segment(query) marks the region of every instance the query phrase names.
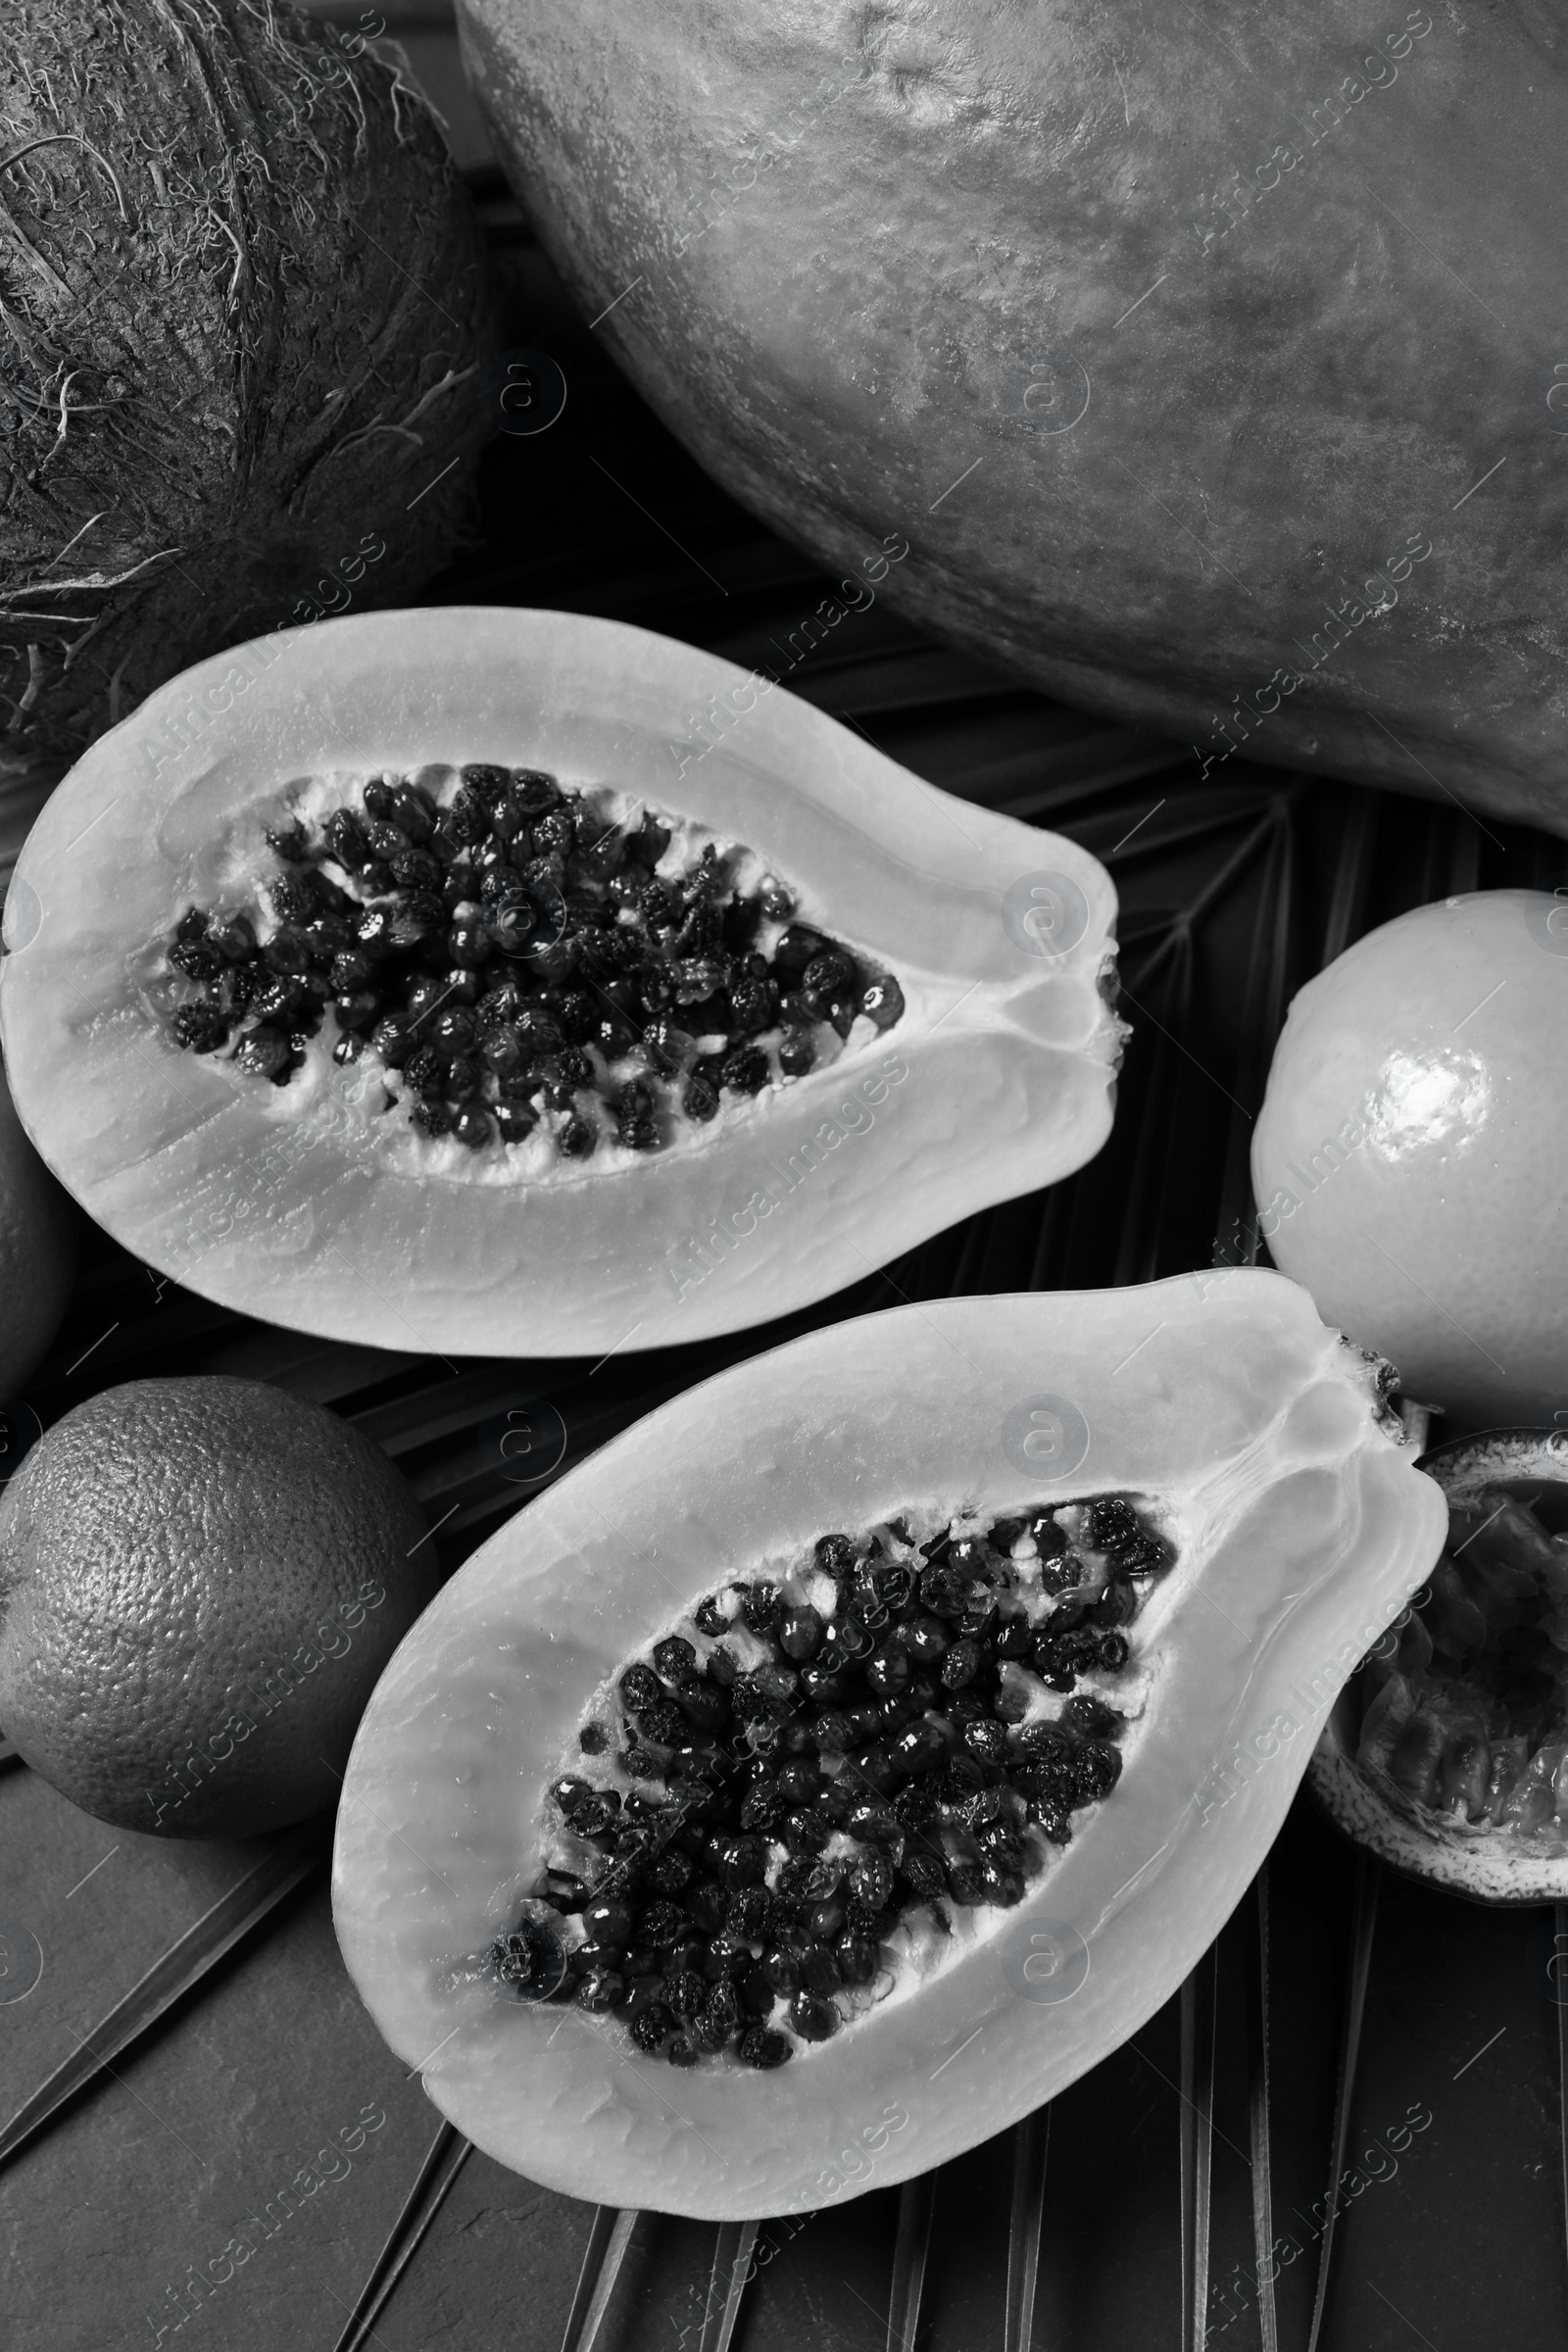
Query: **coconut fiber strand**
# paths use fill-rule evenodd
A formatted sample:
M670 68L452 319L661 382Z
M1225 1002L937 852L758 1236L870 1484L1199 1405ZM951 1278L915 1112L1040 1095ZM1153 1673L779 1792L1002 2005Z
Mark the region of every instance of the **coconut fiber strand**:
M380 54L270 0L16 0L0 22L0 778L59 768L163 680L204 654L329 608L405 601L448 558L462 534L483 424L480 375L491 325L485 260L437 126L391 51Z

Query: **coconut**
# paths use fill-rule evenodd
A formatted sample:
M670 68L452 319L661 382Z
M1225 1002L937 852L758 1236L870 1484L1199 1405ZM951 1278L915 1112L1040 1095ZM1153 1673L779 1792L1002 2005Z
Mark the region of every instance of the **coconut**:
M438 128L395 51L379 54L272 0L17 0L0 32L0 777L51 776L163 680L204 654L325 611L404 601L449 558L463 530L485 421L477 383L492 322L483 252Z

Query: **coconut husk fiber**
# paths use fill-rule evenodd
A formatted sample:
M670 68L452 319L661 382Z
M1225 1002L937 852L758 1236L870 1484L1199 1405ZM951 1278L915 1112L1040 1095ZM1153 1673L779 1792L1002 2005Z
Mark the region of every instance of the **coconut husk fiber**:
M485 256L438 127L394 51L374 50L273 0L15 0L0 24L0 781L49 777L169 675L227 644L334 610L410 602L467 530L475 459L488 431L480 386L494 332Z

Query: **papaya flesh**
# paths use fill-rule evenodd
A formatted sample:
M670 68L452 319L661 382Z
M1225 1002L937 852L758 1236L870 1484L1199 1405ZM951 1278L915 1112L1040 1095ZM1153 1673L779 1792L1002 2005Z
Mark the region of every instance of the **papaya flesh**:
M1220 1929L1273 1839L1339 1686L1438 1557L1446 1511L1383 1401L1386 1372L1323 1327L1304 1292L1272 1273L1240 1270L1111 1292L959 1299L869 1316L768 1352L659 1408L515 1518L462 1568L395 1654L363 1720L345 1780L334 1860L334 1916L346 1964L382 2033L459 2128L498 2159L559 2189L604 2202L718 2218L781 2213L922 2171L1003 2129L1083 2073L1157 2009ZM776 1576L827 1531L1018 1514L1118 1495L1162 1532L1169 1557L1128 1626L1120 1778L1037 1863L1019 1900L952 1907L953 1936L927 1967L885 1946L870 1996L847 2001L832 2039L761 2068L730 2050L674 2068L632 2047L623 2021L564 2000L542 1966L540 1873L561 1862L562 1758L598 1779L620 1678L727 1582ZM909 2117L867 2174L845 2157L892 2100Z
M1309 1767L1309 1786L1338 1827L1393 1868L1472 1899L1498 1904L1532 1904L1568 1898L1568 1439L1561 1430L1494 1430L1434 1449L1421 1463L1448 1498L1449 1530L1439 1565L1338 1699Z
M1562 766L1567 379L1541 322L1562 311L1568 218L1556 165L1568 134L1560 22L1540 0L1482 12L1395 7L1376 20L1347 0L1152 11L1129 0L897 0L858 11L750 0L459 0L469 74L510 176L584 314L668 425L722 483L783 533L844 565L896 531L908 543L884 591L928 626L1072 703L1189 741L1205 772L1235 753L1439 796L1568 832Z
M1067 841L947 800L828 718L732 665L625 625L565 614L463 608L349 617L259 641L174 679L83 757L32 828L7 905L0 1022L20 1114L45 1158L97 1220L150 1263L207 1296L281 1324L398 1348L549 1355L663 1345L746 1326L826 1295L978 1206L1055 1181L1089 1159L1108 1132L1122 1030L1111 1008L1115 892L1099 862ZM300 1070L252 1068L190 1033L183 923L253 906L278 860L266 836L353 803L368 778L491 763L549 771L570 792L606 791L668 828L745 853L789 888L795 922L843 945L858 973L898 976L885 1033L862 1012L829 1060L749 1097L726 1093L719 1113L656 1152L614 1148L537 1169L522 1147L417 1134L367 1057L338 1066L326 1031L299 1044Z

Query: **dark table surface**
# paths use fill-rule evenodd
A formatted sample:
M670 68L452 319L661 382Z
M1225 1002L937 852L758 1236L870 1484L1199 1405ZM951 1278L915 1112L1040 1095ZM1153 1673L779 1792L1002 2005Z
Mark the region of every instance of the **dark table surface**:
M1352 1956L1367 1970L1344 2165L1353 2166L1319 2340L1328 2352L1500 2352L1568 2332L1558 2034L1548 1911L1487 1912L1365 1871L1302 1801L1189 2001L1186 2055L1177 2001L1053 2107L1035 2343L1054 2352L1186 2352L1183 2164L1211 2147L1209 2339L1237 2352L1308 2345ZM1435 805L1233 763L1201 786L1188 751L1076 714L925 640L879 604L810 654L796 689L949 792L1071 835L1110 864L1122 896L1124 1007L1134 1024L1111 1142L1077 1179L972 1218L831 1301L766 1329L667 1352L520 1368L566 1423L568 1466L675 1389L795 1333L909 1298L1132 1282L1209 1263L1248 1208L1247 1139L1289 995L1346 943L1403 908L1453 891L1555 878L1561 845ZM337 2345L388 2252L411 2253L367 2340L393 2352L489 2352L561 2343L593 2213L469 2154L422 2234L404 2213L441 2123L361 2010L337 1957L328 1912L324 1833L299 1882L44 2129L0 2175L0 2343L62 2352L188 2340L220 2352ZM420 9L423 69L447 105L509 287L509 341L552 354L571 388L561 423L539 437L497 436L485 461L483 545L433 587L431 601L518 603L616 615L758 664L824 591L809 562L758 526L699 472L596 349L484 162L437 10ZM443 1364L278 1333L179 1293L93 1233L65 1330L27 1398L41 1420L138 1373L227 1371L272 1380L350 1416L391 1449L427 1504L450 1572L519 1503L474 1435L516 1364ZM269 1854L262 1845L173 1843L104 1828L16 1764L1 1774L0 2115L19 2109L153 1964ZM805 2220L765 2225L735 2342L746 2351L882 2352L899 2196L869 2192ZM1001 2343L1012 2150L1007 2132L940 2173L920 2342L934 2352ZM620 2274L600 2352L696 2352L714 2234L700 2225L644 2216ZM364 2145L229 2277L197 2292L235 2230L361 2118ZM1265 2193L1278 2245L1277 2336L1258 2307L1253 2228ZM1214 2017L1212 2124L1195 2048Z

